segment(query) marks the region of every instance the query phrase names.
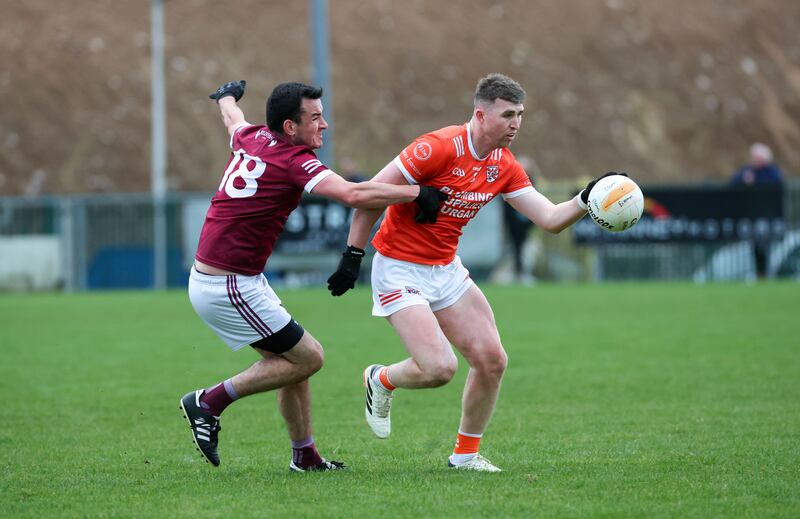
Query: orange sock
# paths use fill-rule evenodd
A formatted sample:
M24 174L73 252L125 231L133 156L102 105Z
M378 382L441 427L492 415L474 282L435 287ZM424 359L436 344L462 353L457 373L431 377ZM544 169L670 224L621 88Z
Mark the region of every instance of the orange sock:
M479 450L479 445L482 435L478 434L463 433L459 429L455 446L453 453L456 454L476 454Z
M388 375L388 367L384 367L379 370L379 380L384 387L390 391L397 389L389 380Z

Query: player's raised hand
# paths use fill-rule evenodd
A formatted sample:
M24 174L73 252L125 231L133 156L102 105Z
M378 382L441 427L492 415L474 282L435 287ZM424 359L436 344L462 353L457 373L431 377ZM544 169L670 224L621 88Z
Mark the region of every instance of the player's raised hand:
M328 279L328 289L333 296L341 296L348 290L354 287L359 275L361 262L365 254L364 250L350 245L343 253L337 269Z
M241 80L237 82L228 82L219 87L216 91L209 95L209 98L219 102L220 99L227 96L233 96L236 102L238 102L244 94L246 85L246 80Z
M584 205L588 204L588 198L589 194L594 186L600 179L613 175L617 175L628 176L626 172L616 172L613 171L605 173L605 174L590 181L585 188L581 191L580 196L581 200Z
M416 223L436 223L439 210L441 206L449 197L449 195L433 187L420 185L420 192L415 201L419 208L415 220Z

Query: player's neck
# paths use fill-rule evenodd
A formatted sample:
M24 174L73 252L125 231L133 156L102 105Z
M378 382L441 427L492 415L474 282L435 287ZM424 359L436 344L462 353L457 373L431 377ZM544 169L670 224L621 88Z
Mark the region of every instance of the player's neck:
M473 148L475 152L480 159L484 159L497 147L495 142L491 141L485 133L481 131L479 125L473 120L470 121L470 126L469 130Z
M475 151L479 158L483 159L489 156L492 151L497 148L496 143L493 142L487 139L485 136L479 134L477 135L473 135L473 144Z

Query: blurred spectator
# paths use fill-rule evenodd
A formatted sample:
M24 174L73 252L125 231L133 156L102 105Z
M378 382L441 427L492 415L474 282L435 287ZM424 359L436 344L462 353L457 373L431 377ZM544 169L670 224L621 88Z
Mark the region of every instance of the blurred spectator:
M340 161L338 173L347 180L351 182L362 182L367 180L366 176L358 166L355 160L349 157L345 157Z
M738 170L732 176L730 182L731 186L767 186L782 187L783 177L780 168L774 163L771 149L763 143L755 143L750 146L749 154L750 158L749 163ZM761 279L766 276L767 262L771 242L767 239L757 239L752 242L757 277Z
M532 284L534 280L530 258L524 258L523 251L533 225L530 219L519 213L507 203L502 204L504 225L510 245L510 251L512 256L514 281L523 284ZM536 166L531 156L519 155L517 160L533 182L534 178L530 169Z
M733 174L730 180L731 185L775 184L782 184L783 178L780 168L773 161L772 150L766 145L762 143L755 143L750 146L749 154L750 158L749 163L738 170Z

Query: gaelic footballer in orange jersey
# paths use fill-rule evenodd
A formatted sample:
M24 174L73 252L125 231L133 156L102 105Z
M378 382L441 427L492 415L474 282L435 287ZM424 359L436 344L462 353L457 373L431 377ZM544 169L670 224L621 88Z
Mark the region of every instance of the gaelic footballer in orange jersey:
M470 123L447 127L421 136L404 149L393 161L410 184L422 183L439 189L450 196L440 210L436 224L414 225L415 208L413 204L399 204L389 207L385 218L372 242L377 251L388 257L428 265L446 265L454 260L462 229L478 212L481 208L499 195L506 199L514 198L534 190L529 178L508 148L496 148L485 157L479 157L473 146Z
M558 233L587 214L585 198L595 181L590 182L580 196L555 204L534 188L525 172L508 148L522 127L525 91L515 80L501 74L491 74L479 80L475 92L472 115L467 124L442 128L417 138L375 176L377 182L430 185L449 195L435 217L421 222L414 207L404 203L390 207L372 243L377 250L371 263L372 315L385 317L398 335L409 356L394 363L368 365L362 374L366 391L364 409L367 424L377 438L389 438L392 429L391 412L393 392L438 387L450 382L459 367L454 349L459 351L469 367L461 402L461 417L452 454L447 457L447 468L495 473L502 470L480 454L481 440L491 419L508 361L489 302L455 253L463 228L485 204L500 196L515 210L545 231ZM359 275L360 259L382 210L357 209L353 215L346 250L328 285L333 296L343 295L340 285L352 288Z

